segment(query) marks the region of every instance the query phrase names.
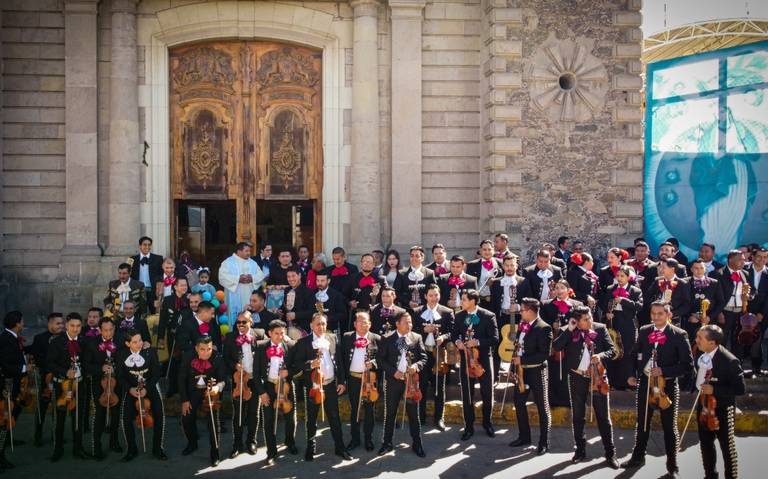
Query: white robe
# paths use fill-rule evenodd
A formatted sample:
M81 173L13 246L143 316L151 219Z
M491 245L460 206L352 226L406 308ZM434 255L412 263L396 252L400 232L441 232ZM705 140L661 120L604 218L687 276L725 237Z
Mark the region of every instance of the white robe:
M260 284L264 278L264 274L255 261L249 258L243 259L233 253L230 257L223 261L218 272L220 284L225 288L225 301L227 305L228 322L231 329L239 313L243 311L249 303L251 294ZM252 283L239 283L239 277L244 274L250 274L252 277Z

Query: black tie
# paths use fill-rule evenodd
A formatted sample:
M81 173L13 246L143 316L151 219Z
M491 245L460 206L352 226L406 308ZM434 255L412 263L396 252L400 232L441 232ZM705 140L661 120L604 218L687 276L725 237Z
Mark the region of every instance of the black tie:
M140 261L140 264L143 265L148 265L149 263L149 258L147 257L142 257Z

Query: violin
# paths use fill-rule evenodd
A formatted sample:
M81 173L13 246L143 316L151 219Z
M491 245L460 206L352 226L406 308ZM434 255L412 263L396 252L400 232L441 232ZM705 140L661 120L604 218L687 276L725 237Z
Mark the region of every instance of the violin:
M590 392L597 392L602 395L608 395L610 388L605 367L601 361L596 364L590 362ZM589 346L590 355L594 355L594 343L590 343Z
M665 380L663 376L653 376L649 375L649 381L648 386L649 390L647 400L649 405L653 405L662 410L668 409L672 403L665 391ZM654 348L652 352L651 365L652 368L657 367L657 352Z
M479 348L473 347L465 346L465 354L467 375L471 378L478 378L482 377L485 371L479 360ZM467 335L467 340L471 341L474 337L473 329L469 329Z
M759 340L760 336L760 328L756 316L748 311L748 305L751 294L751 289L750 284L744 283L742 287L742 314L739 320L739 331L737 337L738 344L745 346L750 346Z
M433 370L433 374L440 374L444 375L449 373L450 369L450 365L448 363L448 352L446 348L438 345L435 348L433 352L435 359Z
M218 411L221 407L221 403L220 398L218 393L213 392L212 388L216 382L210 378L206 387L206 400L202 401L202 405L201 409L204 414L208 414L214 411Z
M406 384L405 393L405 399L419 402L422 398L422 393L420 389L420 382L419 373L416 371L411 371L410 367L412 363L413 353L409 351L406 356L408 366L404 375Z
M115 391L117 382L113 374L114 370L113 368L109 373L105 374L102 378L100 384L102 389L102 393L98 399L99 403L102 407L109 408L116 406L118 403L118 397ZM111 358L107 358L106 364L112 366ZM109 415L107 415L107 420L109 420Z
M324 377L320 365L318 367L312 370L310 376L310 380L312 384L312 387L309 392L309 397L317 405L324 403L325 396L323 387L324 383ZM322 352L319 348L317 351L317 359L322 359Z
M15 403L10 397L11 385L9 381L6 385L3 395L3 403L0 407L0 427L11 430L15 429L15 419L12 413Z
M240 370L233 373L233 382L232 399L239 399L242 405L242 401L249 401L252 397L252 391L248 384L252 376L241 367ZM242 366L243 353L240 351L240 365Z
M550 357L553 361L562 362L565 356L565 350L557 350L553 347L551 347ZM554 332L559 331L561 326L565 319L565 314L558 314L558 320L553 321L552 328ZM555 335L553 335L552 343L554 343Z
M361 384L360 399L359 404L364 400L371 403L376 402L380 396L376 386L377 378L377 374L366 367L362 374ZM369 359L366 347L365 364ZM359 409L358 414L359 416Z
M20 383L20 389L19 393L16 398L16 402L21 405L25 406L31 403L32 396L30 388L29 373L21 378Z
M148 396L136 398L136 408L138 412L136 419L136 425L142 429L142 435L144 428L151 428L155 424L151 412L151 403ZM142 390L145 390L145 378L139 377L137 382L136 391L140 394Z
M68 379L61 380L61 393L56 402L57 407L63 408L70 412L76 410L78 401L78 378ZM77 370L76 359L73 359L71 370Z
M709 431L715 431L719 430L720 426L719 420L716 414L717 401L714 394L700 394L700 400L701 410L699 414L699 419L700 427L706 428ZM704 384L710 384L712 371L711 369L706 372Z
M281 410L285 415L291 412L293 408L293 403L290 399L290 395L291 389L290 382L279 376L278 382L275 386L276 395L275 406L276 410Z
M42 394L43 397L50 400L52 396L53 390L53 373L50 372L45 375L44 379L45 385L45 389L43 389Z

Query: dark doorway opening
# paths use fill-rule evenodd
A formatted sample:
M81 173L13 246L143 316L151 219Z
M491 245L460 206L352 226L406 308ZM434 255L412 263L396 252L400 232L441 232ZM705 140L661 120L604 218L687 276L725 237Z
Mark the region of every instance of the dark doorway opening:
M308 245L311 251L315 240L315 224L314 201L279 201L266 200L257 202L257 240L260 244L263 241L269 242L274 249L291 248L295 250L301 245Z
M211 278L212 282L216 281L218 269L221 262L232 254L236 241L236 204L234 200L211 201L177 200L176 205L176 259L185 251L190 253L193 263L198 266L207 266L211 271Z

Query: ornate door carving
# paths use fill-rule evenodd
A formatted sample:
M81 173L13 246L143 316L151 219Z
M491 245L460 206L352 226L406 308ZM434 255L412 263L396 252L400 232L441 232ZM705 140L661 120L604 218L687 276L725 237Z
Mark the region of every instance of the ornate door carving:
M315 215L315 250L319 250L322 181L321 80L321 51L283 43L259 41L215 41L178 47L170 51L171 90L170 95L172 176L172 200L235 200L237 205L237 237L256 241L256 202L262 200L314 200Z

